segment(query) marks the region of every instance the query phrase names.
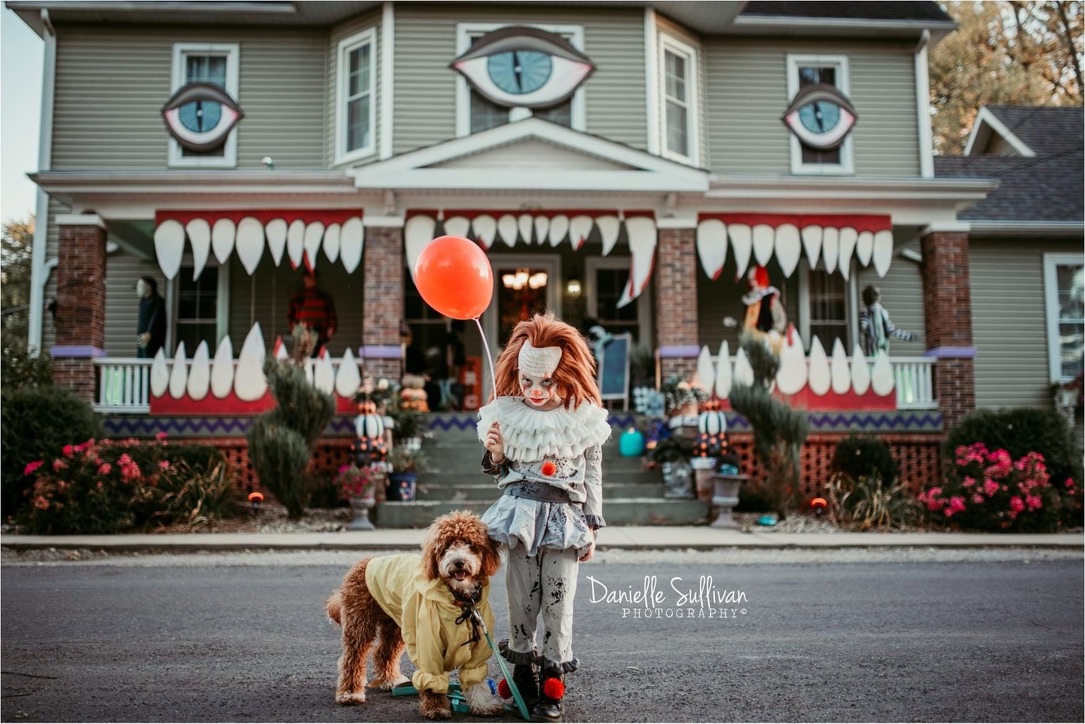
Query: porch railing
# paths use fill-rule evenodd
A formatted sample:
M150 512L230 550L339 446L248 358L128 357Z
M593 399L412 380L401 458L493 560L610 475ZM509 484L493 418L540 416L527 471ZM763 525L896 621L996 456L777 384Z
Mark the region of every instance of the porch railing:
M99 412L136 414L148 412L150 407L150 372L152 360L132 358L105 358L94 361L98 369L99 393L94 409ZM894 374L897 408L903 410L937 409L937 401L933 393L932 372L935 359L926 357L892 357L891 362ZM332 359L334 368L338 369L340 358Z
M150 376L153 360L136 358L103 358L95 360L98 371L98 398L94 407L96 412L137 414L150 412ZM309 376L312 380L316 360L307 360ZM331 358L333 370L337 371L341 362L341 358ZM171 371L174 363L170 358L166 363ZM187 360L186 364L191 368L192 360ZM237 360L235 358L234 365L236 371Z
M897 409L902 410L914 410L937 409L938 405L933 391L932 372L935 359L926 357L891 357L890 361L892 366ZM713 365L718 365L718 356L712 356ZM848 363L851 364L852 358L848 357ZM734 357L731 362L734 366Z

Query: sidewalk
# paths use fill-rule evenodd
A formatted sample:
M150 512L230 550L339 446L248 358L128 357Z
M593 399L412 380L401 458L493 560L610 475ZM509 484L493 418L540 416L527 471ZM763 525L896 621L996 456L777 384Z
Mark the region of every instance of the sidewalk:
M947 533L804 533L742 532L736 529L716 529L709 527L607 527L599 536L599 550L709 550L722 548L781 549L882 548L909 547L947 548L1024 547L1034 548L1085 549L1085 537L1081 534L1020 534L1014 535ZM156 535L46 536L0 535L0 546L14 550L43 549L87 549L117 552L171 552L261 550L408 550L420 546L425 529L390 529L386 530L319 533L227 533Z

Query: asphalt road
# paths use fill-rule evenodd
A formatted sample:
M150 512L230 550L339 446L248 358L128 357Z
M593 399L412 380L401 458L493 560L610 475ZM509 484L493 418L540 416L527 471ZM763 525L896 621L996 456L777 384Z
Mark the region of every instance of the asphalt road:
M1083 721L1083 563L1080 551L901 551L739 551L712 553L606 553L582 568L577 597L577 652L583 668L569 679L566 712L569 721ZM419 721L415 701L375 691L362 709L334 704L338 632L323 616L322 603L358 555L351 552L106 557L78 562L35 561L33 556L5 556L0 575L1 720L6 721L295 721L300 722ZM702 576L712 576L713 592L737 602L711 605L681 600L670 579L680 577L679 589L698 591ZM602 600L606 593L644 591L646 577L657 581L656 604L649 613L643 605ZM499 577L494 586L498 632L505 631L505 585Z

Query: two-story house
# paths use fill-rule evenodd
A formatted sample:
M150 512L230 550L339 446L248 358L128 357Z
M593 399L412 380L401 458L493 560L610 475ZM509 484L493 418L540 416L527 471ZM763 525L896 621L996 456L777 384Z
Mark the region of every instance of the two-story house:
M338 310L337 331L312 373L348 410L361 373L399 374L404 322L424 350L443 339L448 321L423 304L411 280L412 262L431 239L443 233L470 237L486 250L496 278L493 300L479 322L493 350L524 312L546 307L576 325L590 317L658 359L658 375L713 376L705 385L724 393L738 362L738 328L750 269L764 266L794 327L787 353L800 361L788 378L814 427L804 459L808 473L823 472L834 443L846 431L865 430L886 436L914 481L934 476L940 433L975 406L974 346L967 308L969 228L957 214L996 187L990 179L936 177L929 122L927 53L955 25L934 2L753 2L403 3L387 2L135 3L8 0L8 6L45 39L39 227L34 253L32 346L52 352L59 380L94 400L114 432L185 434L241 449L248 416L270 405L259 362L276 350L301 267L314 266ZM876 283L897 325L920 334L918 341L893 343L893 357L866 358L858 349L859 292ZM156 278L169 311L166 347L154 361L135 359L138 303L133 287L140 276ZM470 327L464 337L469 358L482 356L482 342ZM348 435L349 419L332 427Z

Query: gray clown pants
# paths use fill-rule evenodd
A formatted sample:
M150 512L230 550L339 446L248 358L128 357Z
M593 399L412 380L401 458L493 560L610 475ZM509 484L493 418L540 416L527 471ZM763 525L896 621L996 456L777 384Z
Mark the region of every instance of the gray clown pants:
M508 552L507 569L507 581L509 605L510 637L509 649L515 653L530 654L536 651L536 633L540 612L543 623L542 655L553 666L573 662L572 646L573 610L579 562L576 549L559 550L542 548L534 555L528 555L522 546Z

